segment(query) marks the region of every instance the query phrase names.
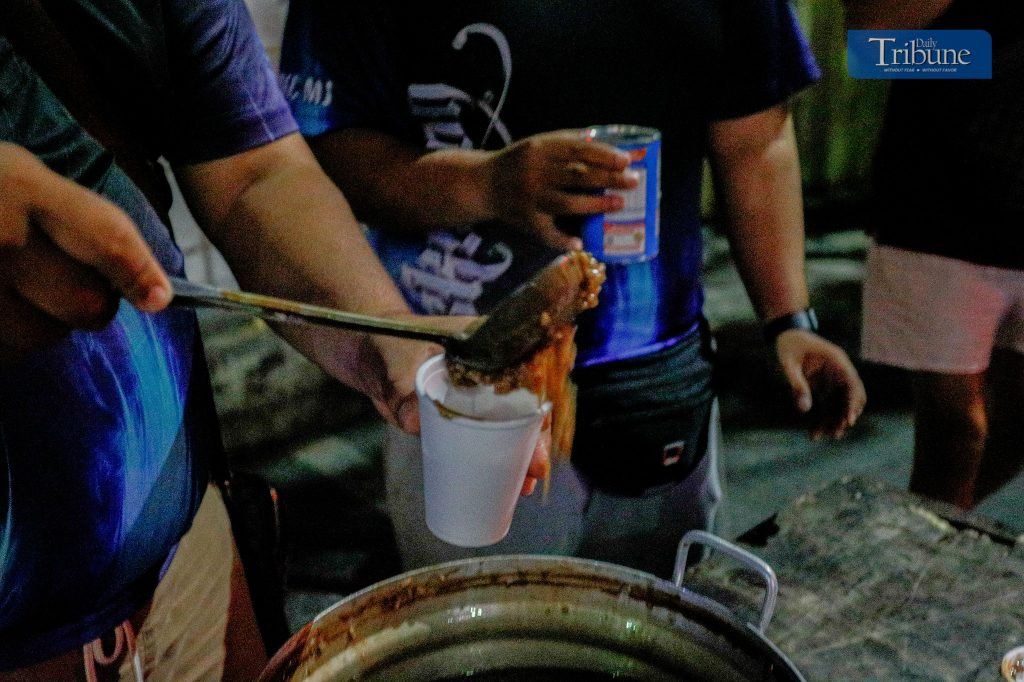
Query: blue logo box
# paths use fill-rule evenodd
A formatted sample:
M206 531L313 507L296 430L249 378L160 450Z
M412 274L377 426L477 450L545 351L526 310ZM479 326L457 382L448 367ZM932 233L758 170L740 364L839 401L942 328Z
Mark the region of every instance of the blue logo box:
M992 41L988 32L980 30L851 30L847 32L847 59L849 72L852 77L861 79L992 79Z

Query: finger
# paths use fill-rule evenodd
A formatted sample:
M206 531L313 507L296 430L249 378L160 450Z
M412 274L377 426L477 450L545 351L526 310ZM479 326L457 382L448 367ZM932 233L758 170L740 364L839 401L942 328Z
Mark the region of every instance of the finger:
M816 402L820 408L819 425L814 429L818 438L827 436L838 439L843 438L856 422L861 410L857 405L851 404L851 400L856 398L856 385L844 384L823 388L824 393L816 398Z
M361 390L371 397L371 402L380 414L389 423L412 435L418 434L420 430L419 405L417 396L415 392L396 388L393 383L388 383L387 387L380 390ZM386 397L379 396L384 393Z
M558 228L552 216L545 213L536 213L529 222L529 230L543 243L553 248L565 251L578 250L582 249L582 241L577 237L567 235Z
M4 289L0 291L0 348L13 349L19 351L24 351L53 344L68 334L70 330L68 326L45 314L22 298L12 290Z
M599 213L610 213L624 209L624 198L616 194L584 194L562 191L552 191L544 196L539 203L539 208L550 215L589 215Z
M832 402L834 406L830 411L834 414L831 430L833 437L840 438L844 436L848 430L854 426L862 413L866 403L866 393L863 385L852 363L844 355L838 359L832 391L833 397Z
M399 403L395 411L398 426L404 431L414 435L419 433L420 429L420 420L418 406L418 398L415 393L410 393L403 398Z
M809 434L812 441L818 442L826 438L837 438L842 431L841 427L837 424L836 420L826 415L816 415L808 427Z
M628 153L605 143L573 137L565 136L553 147L552 152L555 157L565 162L579 161L593 167L620 172L628 167L632 160Z
M538 479L528 475L524 482L520 492L520 496L528 496L532 495L536 488Z
M91 269L81 265L57 249L45 236L33 230L25 247L18 251L16 258L0 259L0 267L7 267L11 275L11 283L21 297L47 315L73 328L98 329L105 327L117 311L118 297L108 282Z
M0 141L0 194L3 198L3 210L0 210L0 254L10 250L16 250L22 247L27 239L28 232L27 213L23 185L27 182L23 170L25 166L39 163L31 154L22 148L7 142Z
M575 160L556 165L552 173L552 184L563 187L592 190L611 189L626 190L635 188L639 183L639 174L632 169L618 170L609 169L587 164L581 160Z
M370 401L379 414L387 423L406 431L406 430L400 419L401 409L401 405L394 405L388 401L380 398L371 396ZM407 432L413 435L418 434L418 427L415 430Z
M798 359L784 358L781 363L784 375L790 387L794 402L798 410L802 413L806 413L811 410L813 403L812 393L810 385L804 374L801 364Z
M40 163L26 164L26 178L22 186L33 221L62 250L80 262L93 267L133 304L147 312L159 311L170 302L171 288L166 276L133 223L124 212L107 200L52 172Z
M530 495L535 489L538 480L546 480L550 472L551 431L549 426L543 429L532 454L526 477L521 491L521 495Z
M862 413L862 408L857 408L853 406L847 406L846 412L839 417L832 429L832 436L837 439L845 437L850 430L856 425Z
M867 404L867 396L865 388L859 376L854 369L854 375L849 390L847 403L848 407L846 423L850 427L854 426L862 414Z
M526 476L537 479L543 479L548 476L550 469L550 436L541 444L539 442L532 455L530 464Z
M842 414L841 410L837 410L829 414L822 415L819 424L812 428L812 438L815 440L821 440L825 438L840 439L845 436L847 429L845 415Z

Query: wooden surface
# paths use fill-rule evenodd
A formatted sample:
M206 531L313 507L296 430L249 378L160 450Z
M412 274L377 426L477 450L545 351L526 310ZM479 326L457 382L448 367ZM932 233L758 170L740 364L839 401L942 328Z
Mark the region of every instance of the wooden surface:
M765 634L791 658L809 680L1001 680L999 665L1005 652L1024 644L1024 544L984 519L952 513L947 509L876 481L845 478L815 493L798 498L768 522L744 535L742 546L765 559L776 571L780 583L779 606ZM751 620L763 594L755 579L724 557L713 556L692 569L684 586L722 602Z

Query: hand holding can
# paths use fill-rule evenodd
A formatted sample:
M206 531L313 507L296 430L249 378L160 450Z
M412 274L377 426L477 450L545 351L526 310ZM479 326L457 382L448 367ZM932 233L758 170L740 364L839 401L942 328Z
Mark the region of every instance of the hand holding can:
M582 136L580 129L566 129L535 134L483 156L480 165L481 204L484 208L479 220L496 220L551 247L563 250L579 250L582 246L578 237L580 219L595 213L617 211L624 206L620 192L628 192L636 186L635 172L629 169L631 155L608 145L596 144Z
M594 214L584 219L581 230L583 248L601 261L608 264L636 263L650 260L657 256L659 248L661 135L657 129L631 125L601 125L587 128L583 131L584 139L608 144L628 153L631 160L630 167L636 174L638 181L636 188L625 190L608 189L605 193L622 196L624 207L619 211Z

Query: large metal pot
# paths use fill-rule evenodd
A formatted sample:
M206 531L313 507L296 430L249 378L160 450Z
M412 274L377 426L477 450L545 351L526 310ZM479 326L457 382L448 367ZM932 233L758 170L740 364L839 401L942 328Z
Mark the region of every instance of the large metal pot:
M679 545L674 584L648 574L607 563L559 557L511 555L452 562L406 573L357 592L319 615L286 643L259 678L264 682L367 680L414 680L418 682L464 679L483 681L666 680L803 680L801 674L763 634L774 607L778 584L770 567L758 558L706 533L690 532ZM695 543L711 545L749 566L765 579L766 593L757 625L741 622L723 605L681 587L689 547Z

